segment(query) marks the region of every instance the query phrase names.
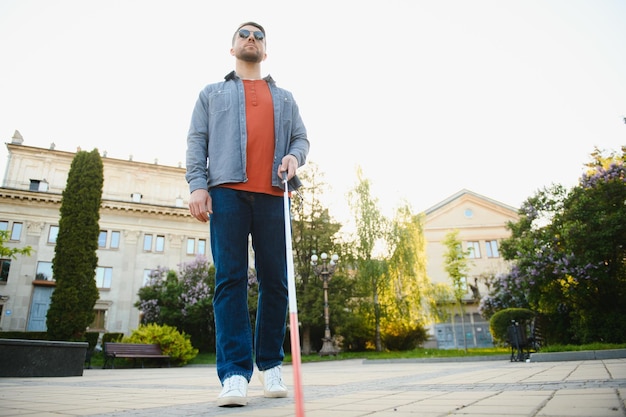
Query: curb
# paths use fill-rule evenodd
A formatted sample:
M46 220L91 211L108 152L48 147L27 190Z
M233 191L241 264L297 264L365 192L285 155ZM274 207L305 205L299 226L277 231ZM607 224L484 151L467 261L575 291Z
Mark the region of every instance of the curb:
M590 360L602 360L626 358L626 349L612 349L608 350L578 351L563 352L531 353L529 361L532 362L546 362L567 361Z
M553 362L572 361L595 360L621 359L626 357L626 349L610 349L608 350L578 351L535 353L531 353L527 362ZM505 355L471 356L461 357L444 357L422 358L374 359L363 359L363 364L407 363L469 362L492 361L496 361L503 360L510 361L511 356L507 354Z
M387 359L363 359L363 364L373 364L396 363L424 363L457 362L471 362L490 361L509 360L510 356L508 353L504 355L471 356L457 357L444 357L422 358L409 358Z

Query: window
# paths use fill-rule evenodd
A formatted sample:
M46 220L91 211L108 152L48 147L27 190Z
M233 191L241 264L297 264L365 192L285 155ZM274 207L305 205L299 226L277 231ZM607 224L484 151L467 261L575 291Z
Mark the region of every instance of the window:
M31 179L30 182L29 190L32 191L44 191L42 192L48 191L48 184L46 180L40 181L42 180L35 180Z
M467 281L467 277L464 276L459 278L458 282L455 283L455 289L456 287L465 293L466 293L468 289Z
M198 239L197 244L197 249L196 246L196 239L192 238L188 238L187 241L187 254L189 255L193 255L197 254L202 255L206 255L206 239Z
M53 281L52 262L40 261L37 265L35 280L49 281Z
M106 247L107 237L107 231L100 231L98 239L98 245L100 248L104 248Z
M467 243L467 248L469 251L469 258L472 259L477 259L481 258L480 248L479 243L478 241L470 241L468 242Z
M498 241L496 240L491 240L486 242L486 249L487 257L492 258L498 258L499 256Z
M112 273L112 267L97 267L96 272L96 278L95 276L97 287L101 289L111 289Z
M188 238L187 241L187 248L186 253L189 255L193 255L195 251L195 239L193 238Z
M0 231L8 231L8 227L9 225L8 221L0 221Z
M165 237L160 235L158 235L156 236L155 251L158 252L162 252L164 251L164 247Z
M145 286L149 284L152 278L151 276L152 270L150 269L144 269L143 276L143 282L142 286Z
M145 236L144 234L144 239L143 250L146 251L151 251L152 249L152 242L153 236L150 234L146 234Z
M114 249L118 249L120 244L120 232L118 231L112 231L111 234L110 248Z
M95 309L94 311L95 315L94 320L90 326L89 327L90 330L100 330L104 331L107 329L105 328L106 322L107 310L101 309Z
M98 243L99 248L103 248L118 249L120 242L120 231L111 231L111 232L105 230L101 230L99 234ZM110 241L108 237L110 232ZM108 242L108 247L107 245Z
M11 262L11 259L0 259L0 282L5 282L5 284L8 280Z
M48 238L48 243L55 244L56 244L57 239L59 231L59 227L57 226L50 226Z
M462 287L467 293L468 287L468 280L465 276L461 278Z
M23 224L14 222L12 228L10 240L17 241L19 241L21 236Z

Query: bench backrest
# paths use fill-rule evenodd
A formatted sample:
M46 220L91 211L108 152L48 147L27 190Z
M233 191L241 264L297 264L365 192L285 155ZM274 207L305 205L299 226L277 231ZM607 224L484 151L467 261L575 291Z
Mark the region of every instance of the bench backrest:
M162 355L161 347L157 344L124 343L106 342L104 350L106 354L141 354L158 355Z

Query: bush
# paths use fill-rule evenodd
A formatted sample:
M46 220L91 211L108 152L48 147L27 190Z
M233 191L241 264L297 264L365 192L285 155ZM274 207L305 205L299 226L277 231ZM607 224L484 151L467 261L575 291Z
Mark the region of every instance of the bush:
M103 344L109 342L119 342L123 339L124 335L123 333L111 332L109 333L105 333L102 338L102 342Z
M383 332L382 339L386 349L393 351L401 351L412 350L422 344L427 340L428 336L426 329L420 325L407 326L399 324L394 324L387 327Z
M490 322L490 331L495 341L501 343L505 343L508 338L508 327L513 320L521 324L526 324L535 317L535 313L531 310L522 308L507 308L509 309L500 310L491 317Z
M92 350L96 347L99 337L99 332L86 332L84 336L84 340L88 343L89 347L88 348Z
M193 346L207 352L215 352L214 317L212 303L214 283L214 268L206 258L199 256L193 261L179 265L180 270L178 274L174 271L163 267L150 271L150 282L138 291L139 301L134 304L144 314L142 319L141 324L151 323L172 326L189 335Z
M176 328L166 325L149 324L142 325L134 331L130 336L123 339L124 343L134 343L157 344L160 346L163 353L169 355L172 361L180 365L184 365L197 356L198 350L192 346L189 335L179 332Z
M7 339L13 339L34 340L48 340L47 332L33 331L4 331L0 333L0 338Z

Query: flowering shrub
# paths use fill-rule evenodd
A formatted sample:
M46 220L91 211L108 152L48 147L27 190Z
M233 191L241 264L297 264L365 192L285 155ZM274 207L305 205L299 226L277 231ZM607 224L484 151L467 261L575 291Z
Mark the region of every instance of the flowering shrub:
M157 344L159 345L163 353L169 355L172 362L183 365L197 356L198 350L192 346L189 335L179 332L176 328L166 325L159 325L153 324L142 325L134 331L130 336L123 339L124 343L134 343Z
M513 307L529 308L546 318L544 333L556 343L591 343L600 341L618 343L626 341L626 270L626 146L620 155L614 154L604 157L596 150L593 163L587 164L589 170L580 177L579 185L569 190L557 185L542 190L525 202L519 212L521 218L515 223L510 223L511 237L502 241L501 251L505 259L514 262L511 271L498 277L492 283L489 294L481 300L480 312L486 318L503 309Z
M626 170L623 162L612 162L607 169L602 166L598 166L592 171L583 174L580 183L583 188L593 188L602 183L608 183L612 181L619 181L623 182L626 181Z
M143 314L142 323L146 324L150 323L173 326L189 335L193 345L204 351L211 351L215 348L214 333L214 320L212 304L212 291L214 280L214 269L204 257L199 256L193 261L179 265L179 273L160 266L150 272L148 283L138 291L139 300L135 305Z

